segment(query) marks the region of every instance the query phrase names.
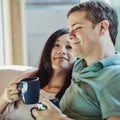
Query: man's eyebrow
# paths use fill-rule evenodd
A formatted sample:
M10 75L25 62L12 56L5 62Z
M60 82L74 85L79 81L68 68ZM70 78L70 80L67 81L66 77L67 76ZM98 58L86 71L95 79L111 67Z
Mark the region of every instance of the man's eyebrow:
M71 26L73 27L78 24L80 23L76 23Z
M80 25L82 23L75 23L71 26L74 27L76 25Z

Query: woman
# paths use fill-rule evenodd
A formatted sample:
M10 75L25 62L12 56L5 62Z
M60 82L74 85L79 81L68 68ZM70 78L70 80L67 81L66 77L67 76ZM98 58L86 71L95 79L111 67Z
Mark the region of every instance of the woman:
M30 114L30 109L37 105L31 104L33 105L27 105L23 104L23 102L19 97L18 92L17 85L21 78L30 77L34 77L36 76L40 78L40 99L45 98L50 99L48 100L58 98L56 99L60 100L66 89L70 84L72 66L76 59L73 55L72 52L72 48L69 42L68 41L68 30L66 29L60 29L53 33L48 39L43 50L41 58L39 65L38 70L22 75L19 79L17 79L11 82L10 84L5 90L3 94L0 98L1 104L0 102L0 106L1 120L31 120L33 119Z

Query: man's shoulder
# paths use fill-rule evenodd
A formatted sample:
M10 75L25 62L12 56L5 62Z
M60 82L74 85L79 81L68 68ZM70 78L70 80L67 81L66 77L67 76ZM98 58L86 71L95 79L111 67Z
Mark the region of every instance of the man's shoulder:
M78 65L83 63L84 60L80 58L78 58L75 63L74 66L74 67L78 66Z

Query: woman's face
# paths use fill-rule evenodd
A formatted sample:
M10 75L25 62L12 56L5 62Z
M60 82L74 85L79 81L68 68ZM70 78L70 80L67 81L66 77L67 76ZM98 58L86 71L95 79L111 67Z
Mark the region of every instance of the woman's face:
M63 34L65 35L62 35L57 39L53 48L51 54L52 68L55 70L60 70L64 71L62 70L67 70L71 69L71 67L75 61L76 59L74 55L72 53L72 48L69 41L67 40L69 39L68 34Z

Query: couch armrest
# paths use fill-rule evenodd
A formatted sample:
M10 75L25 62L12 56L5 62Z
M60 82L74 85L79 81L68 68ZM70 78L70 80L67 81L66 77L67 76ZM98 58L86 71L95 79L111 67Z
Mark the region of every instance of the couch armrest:
M25 66L11 65L3 65L5 66L0 66L0 96L2 92L3 93L4 88L8 85L9 82L17 77L25 72L30 71L34 69L36 69L30 66Z

